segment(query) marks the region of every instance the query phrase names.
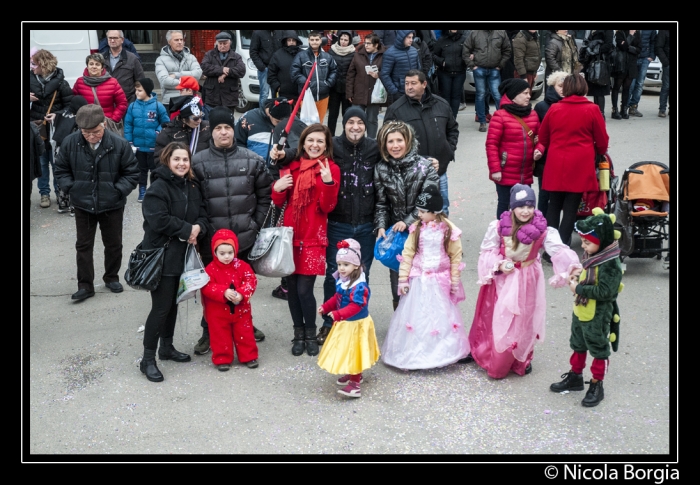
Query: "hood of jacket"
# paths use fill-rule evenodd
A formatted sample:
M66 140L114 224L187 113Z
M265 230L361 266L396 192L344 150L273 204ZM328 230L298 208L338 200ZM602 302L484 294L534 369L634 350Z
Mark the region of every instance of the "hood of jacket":
M234 257L237 257L238 253L238 249L239 245L237 236L234 232L226 228L222 228L215 232L212 238L211 245L212 255L214 255L213 261L218 262L218 258L215 255L215 250L218 245L223 243L232 244L234 248Z
M295 39L296 43L297 46L301 46L302 42L299 37L295 30L284 30L284 32L282 36L280 36L279 41L282 47L287 47L286 41L289 37Z
M409 48L405 46L404 45L404 41L406 37L410 34L415 32L412 30L398 30L396 36L396 38L394 42L394 47L398 48L396 49L406 50Z
M545 94L545 101L549 103L550 105L558 102L562 99L563 99L556 91L555 87L553 86L547 86L547 88Z
M462 36L464 34L464 30L457 30L456 33L450 33L449 30L442 30L441 33L441 37L448 37L453 40L459 40Z

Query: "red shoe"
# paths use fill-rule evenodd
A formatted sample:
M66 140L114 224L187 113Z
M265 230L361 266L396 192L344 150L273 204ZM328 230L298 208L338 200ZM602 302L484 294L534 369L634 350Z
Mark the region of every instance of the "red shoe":
M492 115L488 113L485 115L486 121L486 123L490 122ZM478 115L475 115L475 122L479 122Z
M361 397L361 393L359 384L351 381L348 385L343 388L338 390L337 392L346 396L350 397L357 398Z
M352 375L348 374L339 378L336 382L339 385L344 386L351 382L351 376ZM363 383L363 378L361 375L359 383Z

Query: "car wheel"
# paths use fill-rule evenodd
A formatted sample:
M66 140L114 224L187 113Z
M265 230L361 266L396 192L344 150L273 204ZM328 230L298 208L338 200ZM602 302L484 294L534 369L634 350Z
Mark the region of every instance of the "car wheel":
M539 90L536 90L538 91L533 90L531 96L531 100L535 100L539 98L542 94L544 90L544 87Z
M256 107L258 103L253 103L247 100L241 88L239 90L238 106L235 108L238 113L244 113Z

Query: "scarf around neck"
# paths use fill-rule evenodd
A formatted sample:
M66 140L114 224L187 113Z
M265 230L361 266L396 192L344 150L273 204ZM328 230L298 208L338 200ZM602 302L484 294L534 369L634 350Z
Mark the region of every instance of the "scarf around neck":
M292 209L296 226L301 221L302 213L308 222L308 217L304 209L314 200L316 190L316 175L320 172L319 159L309 159L302 155L299 175L296 182L296 186L292 198Z
M98 86L104 82L109 78L112 77L106 69L103 69L102 75L98 76L83 76L82 78L85 84L90 87L94 87Z
M579 283L583 285L595 285L595 272L594 268L606 262L619 257L620 253L619 243L616 239L614 242L594 255L589 255L588 253L584 253L582 260L583 269L586 270L586 276L584 280ZM588 298L577 294L575 300L575 304L578 305L586 306L588 302Z
M169 45L166 48L169 54L176 58L180 63L184 59L184 55L185 51L184 49L178 53L178 52L173 51Z
M521 117L521 118L529 115L532 109L531 105L529 104L526 106L521 106L513 103L503 105L503 109L509 113L513 114L513 115Z
M341 46L337 43L331 46L331 50L332 50L337 54L341 56L345 56L354 52L355 52L355 47L352 45L345 46Z

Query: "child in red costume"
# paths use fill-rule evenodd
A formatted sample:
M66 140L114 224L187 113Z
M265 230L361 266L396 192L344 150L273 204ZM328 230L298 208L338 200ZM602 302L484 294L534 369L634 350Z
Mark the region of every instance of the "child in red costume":
M209 324L212 361L221 372L229 370L234 358L234 346L240 363L244 363L250 368L258 368L258 351L254 335L251 306L249 301L257 286L257 278L249 264L237 258L238 248L238 240L236 235L228 229L220 229L213 236L211 246L215 259L204 268L211 279L201 291L205 317Z

